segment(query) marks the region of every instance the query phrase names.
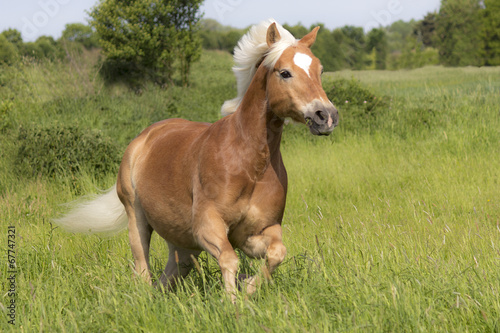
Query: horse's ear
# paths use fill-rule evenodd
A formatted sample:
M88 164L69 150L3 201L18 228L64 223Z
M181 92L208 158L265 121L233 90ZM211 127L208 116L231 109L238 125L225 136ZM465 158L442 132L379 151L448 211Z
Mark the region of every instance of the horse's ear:
M315 28L309 33L300 40L300 43L308 47L309 48L313 45L316 39L318 31L320 28L319 26Z
M270 48L274 43L278 42L281 38L275 22L269 26L269 27L267 31L267 43Z

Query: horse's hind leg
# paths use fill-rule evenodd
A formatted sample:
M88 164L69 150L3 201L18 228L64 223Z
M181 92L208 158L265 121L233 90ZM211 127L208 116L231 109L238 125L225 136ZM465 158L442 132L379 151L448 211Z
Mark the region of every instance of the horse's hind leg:
M166 287L170 289L174 287L177 282L179 278L183 278L189 274L194 265L194 262L201 252L202 251L188 250L177 247L169 243L168 242L169 250L169 256L167 264L165 269L160 278L160 282Z
M128 228L129 230L129 239L132 252L134 258L135 270L137 274L143 278L146 282L151 283L151 278L149 266L149 250L151 237L153 229L151 227L148 223L144 214L138 204L136 203L134 209L130 207L126 207L129 220Z

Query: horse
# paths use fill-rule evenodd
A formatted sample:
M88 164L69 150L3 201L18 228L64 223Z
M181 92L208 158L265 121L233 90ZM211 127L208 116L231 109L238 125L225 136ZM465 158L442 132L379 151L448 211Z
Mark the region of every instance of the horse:
M238 43L234 55L236 65L233 69L237 79L238 97L223 104L222 112L227 115L212 124L193 122L181 119L169 119L158 122L143 130L127 147L120 165L116 184L106 193L93 200L79 204L65 216L56 220L58 224L73 232L117 232L128 227L129 240L134 260L135 273L152 285L149 263L149 250L152 231L157 232L168 244L169 252L167 266L157 282L171 288L193 268L196 259L202 251L206 251L217 260L223 278L225 290L234 303L237 293L238 256L234 249L239 249L250 258L266 259L259 273L243 280L244 291L252 295L261 283L270 279L273 272L284 259L287 251L283 243L281 225L284 213L287 193L287 175L280 150L280 145L284 124L286 118L305 124L313 135L329 135L338 124L338 112L323 90L321 81L322 67L318 58L313 55L311 48L317 36L318 26L299 40L272 19L251 28Z

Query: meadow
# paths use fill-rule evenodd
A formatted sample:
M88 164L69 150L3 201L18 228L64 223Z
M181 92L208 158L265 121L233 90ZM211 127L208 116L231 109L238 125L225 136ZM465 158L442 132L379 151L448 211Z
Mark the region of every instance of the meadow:
M341 115L339 126L330 137L313 137L305 127L289 123L285 128L282 149L290 183L283 227L288 256L274 275L274 280L249 297L240 293L234 305L225 297L217 264L213 258L202 254L199 267L172 293L163 293L136 280L131 271L132 258L126 232L112 238L65 233L50 222L67 208L62 204L107 188L115 182L117 164L96 174L84 166L71 173L60 168L47 175L24 171L21 145L31 141L23 137L41 128L71 129L103 139L119 157L130 140L149 124L168 117L180 117L200 121L217 121L221 104L236 94L230 54L221 52L204 52L201 61L193 67L191 87L162 89L151 85L135 91L119 85L106 86L97 73L98 53L86 53L70 62L40 63L28 62L0 70L0 245L3 252L1 269L0 326L1 331L39 332L500 332L500 68L427 68L391 71L345 71L323 74L324 89L330 91L340 78L357 81L382 101L373 113L364 113L349 100L337 104ZM153 273L160 274L168 258L166 244L154 234L151 259ZM241 257L241 271L254 273L262 262ZM10 267L8 249L15 250L15 268ZM15 299L15 325L10 324L11 303ZM15 243L8 242L9 230L15 230ZM85 141L76 137L76 146L85 146ZM57 149L73 149L75 143L70 143ZM15 297L10 296L13 280Z

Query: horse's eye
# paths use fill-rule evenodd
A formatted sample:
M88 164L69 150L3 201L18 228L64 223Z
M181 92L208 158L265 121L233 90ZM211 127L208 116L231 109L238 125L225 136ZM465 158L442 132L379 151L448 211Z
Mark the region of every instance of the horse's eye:
M290 72L286 70L282 70L281 72L280 70L280 74L282 78L287 79L292 77L291 73Z

